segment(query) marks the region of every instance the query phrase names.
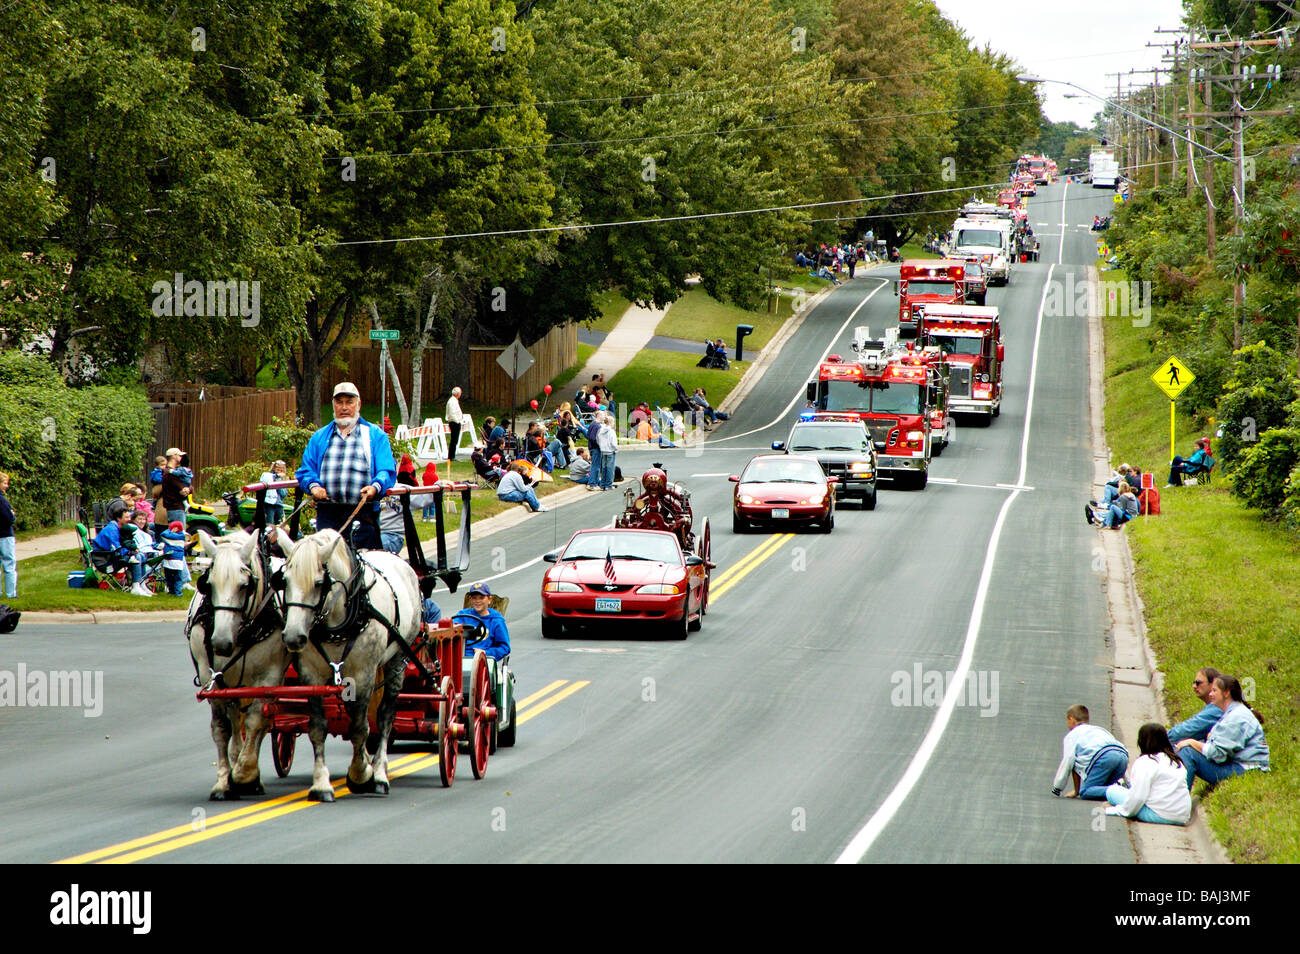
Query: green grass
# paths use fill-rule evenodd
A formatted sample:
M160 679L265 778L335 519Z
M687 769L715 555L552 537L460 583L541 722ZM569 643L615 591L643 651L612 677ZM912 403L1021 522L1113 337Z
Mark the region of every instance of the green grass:
M737 384L750 362L732 361L728 371L702 369L695 367L700 355L679 352L644 350L627 366L608 381L618 403L626 403L630 407L643 400L654 405L669 406L675 399L675 392L668 382L672 380L680 381L689 395L696 387L705 387L712 406L717 407Z
M767 344L790 315L793 299L786 295L777 296L777 312L750 311L731 305L720 303L702 289L697 288L688 292L673 304L656 329L656 335L701 341L700 354L693 359L697 361L703 353L703 341L707 338L721 338L726 342L729 354L734 354L736 328L737 324L751 324L755 331L745 338L745 349L757 351Z
M81 569L80 556L75 548L21 560L18 564L18 598L6 601L15 609L23 611L48 610L66 612L84 612L109 610L150 611L186 608L193 592L187 590L182 597L171 597L164 592L152 598L140 597L114 590L71 589L67 585L67 573Z
M595 299L595 303L602 314L601 318L591 323L588 327L595 331L609 333L632 304L616 288L598 294Z
M907 243L900 247L899 251L903 259L936 259L941 256L924 249L921 243L913 241Z
M1300 573L1300 538L1263 520L1231 494L1226 478L1216 473L1214 485L1162 490L1162 516L1136 519L1127 530L1135 562L1137 587L1144 604L1149 639L1165 676L1164 700L1172 721L1187 718L1202 706L1190 689L1195 670L1208 665L1255 683L1253 706L1263 716L1272 770L1268 774L1251 773L1221 784L1212 793L1196 783L1209 824L1235 862L1300 862L1300 767L1297 763L1297 737L1300 721L1300 610L1294 581ZM1114 463L1127 462L1156 473L1157 485L1164 485L1169 455L1169 407L1149 377L1166 355L1152 348L1152 328L1133 328L1130 319L1106 319L1106 429ZM1177 421L1177 442L1184 451L1202 430L1180 415Z

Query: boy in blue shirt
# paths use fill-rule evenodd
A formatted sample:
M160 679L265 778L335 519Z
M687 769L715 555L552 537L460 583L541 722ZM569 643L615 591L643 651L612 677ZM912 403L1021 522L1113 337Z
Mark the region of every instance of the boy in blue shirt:
M1066 781L1073 777L1075 791L1067 796L1095 800L1105 800L1106 788L1124 777L1128 764L1128 750L1106 730L1089 722L1089 709L1078 703L1067 710L1066 719L1068 731L1063 743L1063 754L1053 783L1052 794L1060 796Z

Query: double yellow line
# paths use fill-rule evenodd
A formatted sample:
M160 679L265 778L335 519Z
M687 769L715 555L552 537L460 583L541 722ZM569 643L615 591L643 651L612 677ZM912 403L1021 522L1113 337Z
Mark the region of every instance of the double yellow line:
M771 556L779 549L795 537L793 533L781 533L770 537L752 550L745 556L710 582L709 598L710 604L723 595L760 564Z
M111 864L133 863L240 830L321 804L307 800L308 790L303 790L224 812L209 820L197 821L61 860L59 864L102 863ZM517 724L522 724L566 699L590 684L589 680L570 681L559 679L517 702ZM437 754L414 753L393 758L387 765L390 781L434 766L440 761ZM336 799L350 795L344 779L332 784Z

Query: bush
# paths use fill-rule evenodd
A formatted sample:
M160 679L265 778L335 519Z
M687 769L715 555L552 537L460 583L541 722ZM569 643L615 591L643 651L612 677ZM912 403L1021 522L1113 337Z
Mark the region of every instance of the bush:
M271 423L259 428L262 436L262 453L266 458L264 462L267 466L276 459L285 460L290 476L301 462L302 455L316 428L302 424L299 420L292 420L273 418ZM261 474L253 475L253 481Z
M63 389L65 385L59 373L49 361L41 357L23 354L17 351L0 352L0 384L11 384Z
M77 484L95 500L113 496L124 481L139 479L141 463L152 446L155 434L154 416L144 393L134 389L111 386L99 386L70 391L76 412L78 445L82 450L82 463L76 475Z
M208 467L202 469L204 495L210 499L217 499L226 492L239 492L243 486L258 481L263 473L268 469L269 463L258 460L237 465ZM292 468L288 475L292 477Z
M18 529L28 529L55 522L60 502L75 489L75 473L82 463L78 448L76 419L69 390L59 380L57 386L39 385L0 384L0 448L0 462L13 481L8 495L13 503Z
M1268 430L1281 427L1286 423L1289 405L1297 399L1297 382L1290 370L1290 359L1269 348L1264 341L1243 347L1234 353L1232 366L1225 383L1225 393L1219 400L1214 417L1222 423L1215 455L1227 471L1235 471L1250 442ZM1278 482L1279 490L1286 476L1284 472Z
M1257 443L1244 451L1234 474L1234 492L1245 500L1246 504L1274 516L1280 515L1286 498L1295 496L1297 492L1295 476L1300 459L1300 428L1279 428L1264 432Z

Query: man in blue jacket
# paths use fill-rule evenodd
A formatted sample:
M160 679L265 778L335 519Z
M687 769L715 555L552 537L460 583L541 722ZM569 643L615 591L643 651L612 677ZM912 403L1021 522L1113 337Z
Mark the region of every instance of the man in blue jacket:
M142 563L133 559L137 550L128 540L131 511L123 509L92 541L92 561L96 569L112 573L124 567L129 567L132 579L131 592L136 595L153 595L142 586L144 567Z
M1190 718L1172 726L1168 731L1169 741L1175 745L1188 738L1204 742L1210 731L1220 720L1223 714L1222 709L1210 701L1211 688L1220 674L1218 670L1211 667L1198 670L1193 683L1193 689L1199 699L1205 704L1201 711Z
M334 420L314 433L304 452L302 462L295 475L300 487L316 501L317 530L328 529L343 530L343 523L360 502L366 502L345 531L356 548L380 549L381 539L378 525L379 501L396 482L396 466L388 436L381 428L360 418L360 393L350 381L336 385L333 394Z

